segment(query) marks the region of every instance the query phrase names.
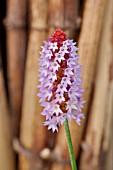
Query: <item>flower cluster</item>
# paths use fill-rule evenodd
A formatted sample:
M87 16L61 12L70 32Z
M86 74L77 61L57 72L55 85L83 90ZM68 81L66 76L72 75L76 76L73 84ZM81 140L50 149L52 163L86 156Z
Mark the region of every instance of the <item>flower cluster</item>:
M42 114L42 115L46 116L46 120L43 125L48 125L48 129L52 129L53 132L58 130L58 126L62 124L63 124L66 119L71 120L72 118L76 120L76 121L80 126L80 118L84 118L84 116L81 112L81 107L82 109L84 101L82 98L82 94L84 90L80 87L82 82L81 75L81 65L78 63L79 57L76 53L78 49L75 45L77 44L73 42L73 40L66 39L66 35L65 34L62 30L58 29L57 29L49 40L48 42L44 41L44 46L41 47L42 51L40 52L41 56L39 60L40 60L40 72L39 77L40 85L38 85L38 88L40 88L40 93L39 91L38 95L40 98L40 102L41 104L44 108Z

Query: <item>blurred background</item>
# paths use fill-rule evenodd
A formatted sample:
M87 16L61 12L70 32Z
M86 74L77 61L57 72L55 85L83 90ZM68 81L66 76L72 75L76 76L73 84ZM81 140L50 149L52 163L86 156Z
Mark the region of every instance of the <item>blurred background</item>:
M113 0L28 0L0 0L0 170L71 170L67 145L67 143L63 126L60 128L58 133L53 133L43 126L44 117L40 115L42 108L39 103L39 99L36 95L38 91L36 87L38 83L38 60L40 47L43 43L43 40L47 40L56 28L61 28L67 33L67 37L76 41L79 48L78 54L80 55L79 63L82 64L83 70L82 72L83 78L84 97L86 101L84 105L83 112L85 115L85 120L82 120L81 126L78 126L75 121L72 120L70 124L72 140L77 161L78 170L113 170L113 87Z

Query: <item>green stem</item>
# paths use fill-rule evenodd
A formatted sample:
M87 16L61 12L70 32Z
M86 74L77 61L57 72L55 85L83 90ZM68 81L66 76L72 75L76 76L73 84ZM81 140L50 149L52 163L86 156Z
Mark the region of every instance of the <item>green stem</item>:
M68 122L67 118L64 123L66 135L68 144L68 147L70 155L71 162L72 170L77 170L77 168L75 160L74 152L71 139L70 131L68 123Z

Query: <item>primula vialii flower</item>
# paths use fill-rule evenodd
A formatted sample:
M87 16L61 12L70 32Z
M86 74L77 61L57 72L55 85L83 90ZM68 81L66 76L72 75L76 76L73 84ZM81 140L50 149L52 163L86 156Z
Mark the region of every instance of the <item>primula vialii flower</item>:
M40 60L40 72L39 77L40 85L37 87L41 89L38 95L40 98L40 102L41 104L44 108L42 114L42 115L46 116L46 120L43 124L48 126L48 129L52 129L53 132L58 130L58 126L59 126L65 122L66 118L70 121L73 117L80 126L80 118L84 118L84 116L81 112L81 107L82 109L84 101L82 98L82 94L84 90L80 87L82 82L81 75L81 65L78 63L79 57L76 53L78 49L75 45L77 44L72 40L66 39L66 34L62 31L63 30L57 29L49 40L48 42L44 41L44 46L42 46L42 51L40 52L41 56L39 60Z

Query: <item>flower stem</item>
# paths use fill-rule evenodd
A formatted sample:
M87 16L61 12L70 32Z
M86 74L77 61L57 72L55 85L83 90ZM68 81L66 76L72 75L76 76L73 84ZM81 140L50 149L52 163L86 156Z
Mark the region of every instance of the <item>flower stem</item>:
M76 162L75 159L74 152L71 139L70 131L68 123L68 122L67 118L64 123L66 135L68 144L68 147L70 155L71 162L72 170L77 170Z

